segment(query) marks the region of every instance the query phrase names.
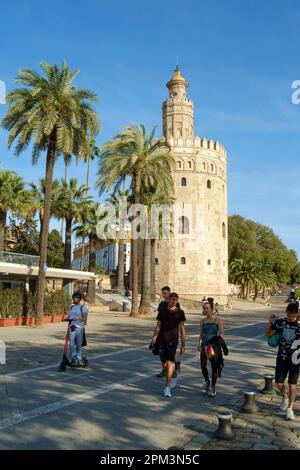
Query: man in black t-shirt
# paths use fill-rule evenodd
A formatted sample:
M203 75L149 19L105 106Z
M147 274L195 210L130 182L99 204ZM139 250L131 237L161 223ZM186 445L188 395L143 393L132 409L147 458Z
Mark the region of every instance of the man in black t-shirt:
M163 363L166 370L166 385L164 391L164 397L171 397L171 389L175 386L177 381L174 376L175 370L175 358L179 340L179 335L181 339L181 347L180 351L182 355L185 351L185 332L184 323L186 320L184 312L176 306L178 302L178 295L175 293L171 293L169 299L169 303L167 307L159 311L157 317L157 324L152 339L152 345L156 343L159 334L161 332L159 350L161 362Z
M270 317L268 327L266 331L266 336L271 336L274 332L279 334L279 345L276 363L275 378L276 383L282 395L282 400L280 406L281 410L286 412L286 420L292 420L296 418L293 411L294 403L296 398L297 384L300 368L296 350L299 345L300 335L300 323L298 317L298 306L291 302L286 309L287 317L279 319L274 315ZM285 392L285 381L288 375L289 393Z
M169 286L165 286L161 289L162 297L158 306L158 312L165 309L166 308L168 308L169 302L169 298L171 291L170 287ZM175 371L180 371L180 361L175 358ZM162 363L162 368L161 372L156 375L156 376L160 378L165 376L165 370ZM156 346L158 350L159 346L161 338L161 333L160 333L157 339ZM180 308L180 305L178 301L176 307Z

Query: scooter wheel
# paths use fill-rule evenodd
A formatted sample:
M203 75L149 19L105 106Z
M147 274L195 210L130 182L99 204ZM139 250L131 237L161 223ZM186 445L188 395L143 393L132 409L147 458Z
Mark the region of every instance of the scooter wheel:
M88 365L88 359L84 358L86 359L83 359L82 364L82 365L85 369Z
M66 369L66 365L64 364L60 364L58 369L60 373L61 372L64 372Z

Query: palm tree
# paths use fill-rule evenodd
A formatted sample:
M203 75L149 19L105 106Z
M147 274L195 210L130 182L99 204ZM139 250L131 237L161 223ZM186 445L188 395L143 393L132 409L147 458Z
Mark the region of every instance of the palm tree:
M89 265L88 270L91 272L95 272L96 268L96 253L98 241L97 230L97 226L104 216L104 215L99 212L99 203L95 203L90 205L86 212L85 218L83 222L78 224L74 229L74 231L77 237L81 237L83 233L88 236L89 240ZM95 280L91 281L88 281L87 300L92 303L96 302L95 301Z
M120 293L124 293L124 270L125 254L124 256L125 245L124 238L121 237L122 233L125 229L126 220L124 218L124 214L120 214L119 207L119 203L120 199L125 200L130 203L131 199L131 191L127 189L126 190L122 189L124 190L119 190L117 194L112 194L106 201L112 204L115 210L117 219L120 220L118 240L118 258L117 285L117 289Z
M32 197L31 192L25 189L25 183L23 179L14 172L9 170L2 170L0 173L0 252L2 252L4 248L5 227L6 227L7 214L9 211L17 215L22 216L30 215L28 214L34 210L33 198Z
M142 280L141 299L139 309L139 313L142 315L151 313L151 302L155 296L155 238L157 234L153 232L151 225L152 223L152 208L154 204L159 205L171 205L174 201L173 193L174 195L174 182L171 173L158 173L156 184L147 189L142 187L142 192L141 201L147 209L148 223L148 233L144 241L142 272Z
M71 160L71 155L64 155L64 161L65 171L65 175L64 180L66 184L68 181L68 173L69 167ZM62 217L61 222L61 228L60 230L61 238L63 238L64 223L64 219Z
M143 182L145 189L154 185L158 174L165 173L170 173L174 165L174 159L170 152L170 147L164 140L154 141L155 128L147 136L144 125L133 125L126 128L120 133L114 136L113 140L108 142L100 149L98 174L99 176L96 185L99 188L100 194L113 188L113 192L119 189L126 176L130 176L132 180L133 204L140 204L141 194L141 187ZM138 307L138 256L137 241L132 230L131 243L132 269L132 304L130 316L139 316ZM135 209L135 214L137 214L138 210L137 205Z
M84 160L85 162L87 167L86 180L86 191L88 194L89 186L90 166L90 162L97 156L99 155L99 151L98 147L95 146L95 142L93 141L92 140L88 153L84 156ZM84 267L83 267L85 247L86 236L83 231L82 235L81 244L81 265L80 269L83 270ZM84 218L84 210L82 214Z
M81 255L80 270L84 271L84 263L85 249L86 239L88 238L89 234L89 225L86 225L88 214L90 209L89 207L85 205L80 207L79 210L77 219L77 223L80 224L81 229L80 230L77 226L76 229L76 238L81 240Z
M241 259L236 259L230 264L229 273L230 282L240 284L242 289L242 298L244 299L249 297L251 287L254 287L257 293L259 287L270 287L272 288L276 286L276 277L274 273L270 268L270 267L259 262L245 261Z
M60 68L56 65L51 65L45 62L40 62L41 67L45 75L40 74L30 69L21 69L15 81L24 87L17 88L7 94L8 110L2 122L2 126L9 131L8 145L9 149L18 138L15 150L15 155L20 155L27 147L29 143L33 141L32 159L34 164L38 161L42 152L46 150L45 191L44 217L42 228L38 278L36 320L38 325L43 324L44 296L45 286L47 250L51 201L51 192L55 160L60 155L73 155L78 158L82 158L94 137L99 130L99 121L91 103L96 102L96 95L90 91L76 88L72 83L80 71L71 71L65 61Z
M87 171L86 176L86 186L89 187L90 168L90 164L95 158L99 156L99 148L95 145L95 141L92 141L90 147L90 151L84 156L84 160L86 164Z
M44 214L45 196L45 179L41 178L38 185L32 182L29 184L31 193L33 198L35 202L35 207L38 214L40 225L40 236L41 238ZM57 205L56 201L59 187L59 182L56 178L52 183L51 194L51 203L50 218L53 213L53 206Z
M277 281L276 274L272 271L271 267L267 264L262 263L258 263L258 279L254 286L255 290L255 294L254 299L255 301L258 296L259 289L263 288L265 290L266 288L275 289L277 285Z
M75 178L71 178L67 184L62 178L60 181L57 193L57 202L53 207L54 214L57 218L65 220L65 238L64 261L64 269L71 269L72 265L71 261L72 259L72 225L74 220L78 220L81 212L91 204L93 198L86 196L86 186L84 185L78 186L78 180Z

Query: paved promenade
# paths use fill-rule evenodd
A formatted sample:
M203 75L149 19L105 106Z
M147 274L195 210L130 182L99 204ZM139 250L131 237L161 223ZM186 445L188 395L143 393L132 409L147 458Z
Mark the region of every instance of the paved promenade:
M263 335L266 323L271 310L263 306L251 305L239 302L234 309L221 315L225 324L225 332L230 354L226 359L222 376L217 385L217 397L209 398L200 394L203 381L199 365L199 354L196 350L201 314L187 312L187 351L182 360L182 372L178 386L174 389L172 399L162 398L163 380L155 377L160 368L159 360L147 349L155 324L155 319L133 319L122 313L100 312L90 315L87 329L89 365L86 370L69 369L64 373L58 373L58 365L61 359L66 327L66 323L50 325L40 328L0 328L0 339L5 341L7 349L7 364L0 367L0 449L166 449L172 446L183 447L187 449L258 449L299 449L300 419L288 423L279 409L280 397L275 395L271 400L262 395L257 396L261 410L256 416L241 414L240 407L243 402L243 392L257 390L263 388L263 374L274 372L275 351L267 346ZM217 426L216 412L233 412L237 439L230 443L215 440L214 435ZM299 404L294 412L300 417ZM276 312L283 311L283 305L277 307Z

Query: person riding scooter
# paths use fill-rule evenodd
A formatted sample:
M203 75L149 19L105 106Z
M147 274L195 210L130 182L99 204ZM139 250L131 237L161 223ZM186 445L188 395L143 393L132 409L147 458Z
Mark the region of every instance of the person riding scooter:
M70 340L71 362L71 366L82 366L82 346L84 334L84 326L87 320L88 311L86 306L81 304L83 297L80 292L74 292L72 297L73 303L70 308L67 319L70 325Z

